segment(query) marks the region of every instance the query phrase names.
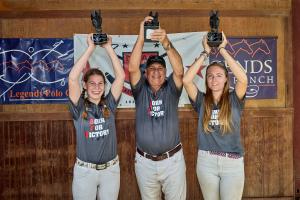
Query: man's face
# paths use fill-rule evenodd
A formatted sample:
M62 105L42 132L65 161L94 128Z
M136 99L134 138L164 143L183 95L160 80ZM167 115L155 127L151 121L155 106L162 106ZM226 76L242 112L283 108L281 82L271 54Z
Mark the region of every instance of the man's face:
M165 80L166 76L166 68L162 65L159 63L153 63L147 68L146 69L146 77L150 85L153 89L157 90L161 87Z

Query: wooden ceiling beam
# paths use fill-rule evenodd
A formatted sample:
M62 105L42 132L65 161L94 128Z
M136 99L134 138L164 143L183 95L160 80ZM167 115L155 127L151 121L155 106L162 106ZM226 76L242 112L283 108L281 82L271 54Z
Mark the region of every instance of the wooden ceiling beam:
M0 5L0 18L15 18L24 17L28 18L41 17L82 17L89 16L90 11L96 9L101 9L104 17L117 16L123 17L144 16L151 10L158 11L162 15L166 15L170 16L174 15L185 16L208 16L209 11L213 9L219 10L221 16L285 16L289 16L291 11L291 0L238 0L238 4L236 0L200 0L196 1L190 0L163 0L165 1L151 0L144 1L138 0L115 0L113 1L101 0L31 0L1 0Z
M60 17L69 18L80 18L89 17L92 10L48 10L46 11L0 11L0 18L62 18ZM236 11L219 10L220 13L220 17L252 17L250 16L257 17L272 17L276 16L283 17L288 17L290 12L290 11L282 11L271 12L267 10L234 10ZM203 10L187 9L177 10L163 9L157 10L154 11L158 11L160 16L168 16L197 17L204 17L209 16L209 10ZM127 10L119 10L113 9L115 10L102 10L101 12L103 18L108 17L120 17L124 18L137 17L142 17L146 16L151 9Z

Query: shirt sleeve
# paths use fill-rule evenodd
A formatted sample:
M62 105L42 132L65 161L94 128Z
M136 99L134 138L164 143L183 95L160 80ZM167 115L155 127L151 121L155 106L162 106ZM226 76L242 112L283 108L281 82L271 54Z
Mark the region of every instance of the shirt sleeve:
M80 116L81 112L82 113L84 106L84 100L81 96L78 101L77 105L75 105L69 98L69 110L74 120L77 120Z
M112 94L111 91L112 90L110 90L106 97L106 102L109 109L110 110L113 112L115 112L117 108L118 103L120 99L120 96L117 101L116 99L115 101L115 99Z
M198 90L200 89L197 89L197 93L195 103L189 96L189 99L191 103L191 104L196 112L199 113L200 113L200 109L203 101L204 101L204 93L200 91Z
M134 98L136 98L138 94L139 94L141 90L143 85L144 85L145 81L146 78L145 78L144 74L141 74L141 77L137 84L135 86L131 85L132 93Z
M234 105L236 105L239 109L243 110L241 109L244 109L246 96L245 94L244 97L241 99L239 99L237 95L235 90L234 90L230 92L231 99Z
M167 79L167 80L170 85L171 91L175 94L176 94L177 97L180 97L182 92L183 86L180 86L182 87L178 89L174 81L173 74L172 72Z

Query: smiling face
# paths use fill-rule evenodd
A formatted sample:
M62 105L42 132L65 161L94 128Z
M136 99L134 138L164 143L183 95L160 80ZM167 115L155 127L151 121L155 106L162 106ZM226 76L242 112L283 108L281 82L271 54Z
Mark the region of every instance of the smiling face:
M211 92L223 92L226 82L228 81L227 74L223 68L217 65L212 65L207 69L206 76L206 84L209 89L213 91Z
M165 80L166 76L166 68L162 65L159 63L154 63L147 67L146 72L146 77L151 87L156 91L160 89L160 88L163 84Z
M93 103L97 104L100 102L101 98L105 91L105 80L104 76L100 70L97 70L93 69L92 71L88 72L87 73L84 79L84 84L83 86L86 90L88 97L89 101L93 102Z

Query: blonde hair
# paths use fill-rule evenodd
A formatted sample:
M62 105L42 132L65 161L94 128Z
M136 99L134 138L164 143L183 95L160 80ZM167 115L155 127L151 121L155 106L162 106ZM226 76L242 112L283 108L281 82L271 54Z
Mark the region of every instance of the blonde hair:
M232 131L232 127L231 106L229 100L229 83L228 72L226 68L226 66L221 63L214 62L207 66L206 73L208 69L208 68L212 66L217 66L223 69L225 73L227 80L224 86L223 92L221 96L219 103L218 101L218 106L220 110L218 116L220 127L222 134L228 133ZM206 86L206 91L204 103L204 111L203 124L203 128L206 133L210 133L213 131L209 126L209 121L211 120L212 108L214 101L212 93L212 89L208 88L207 79L207 74L205 82Z

